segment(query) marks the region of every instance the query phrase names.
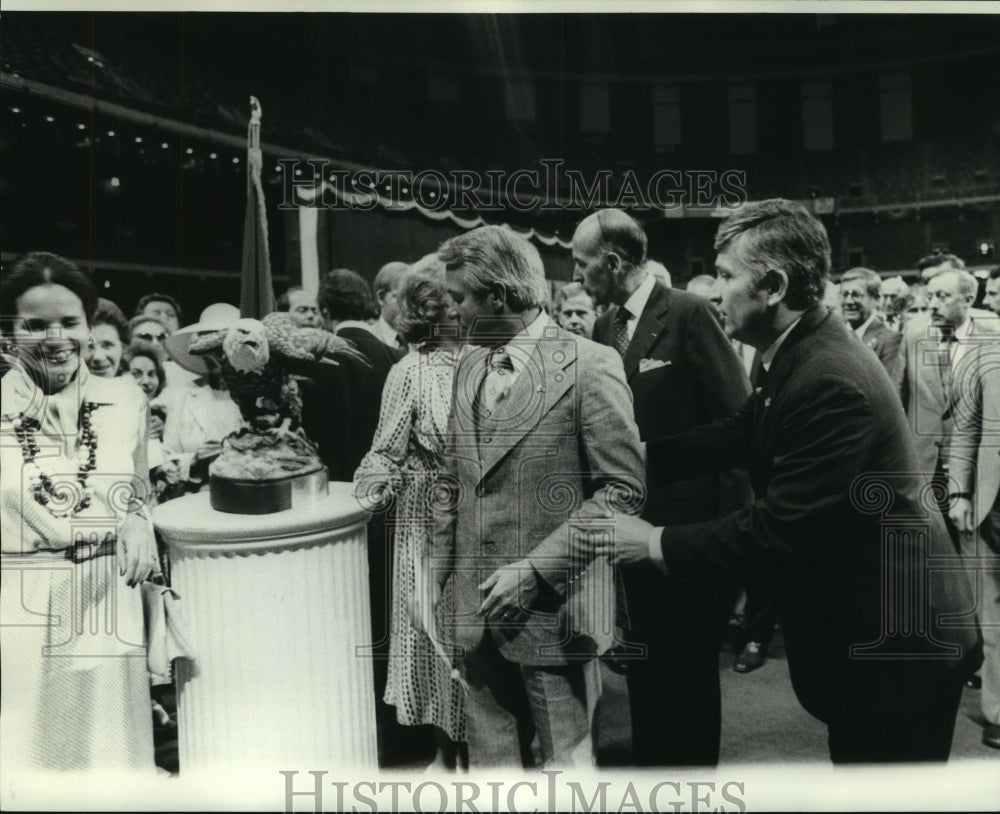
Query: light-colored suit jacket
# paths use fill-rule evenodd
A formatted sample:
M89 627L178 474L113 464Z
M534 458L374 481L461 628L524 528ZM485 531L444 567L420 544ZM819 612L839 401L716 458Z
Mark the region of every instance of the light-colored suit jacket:
M599 654L611 646L615 603L611 568L606 559L595 560L571 540L566 521L573 515L597 516L611 511L639 513L644 491L644 464L629 390L620 357L615 351L550 325L531 352L528 366L519 372L506 396L488 418L477 415L477 401L486 372L487 348L472 349L458 365L443 471L438 494L452 499L436 501L432 572L454 572L456 613L442 632L445 640L462 648L474 648L485 635L491 635L503 656L512 662L542 666L560 665ZM484 596L477 586L499 567L523 559L534 569L540 590L533 601L520 607L526 620L513 625L489 625L477 612Z
M869 325L860 338L864 344L873 350L889 375L894 387L899 388L903 373L903 360L901 350L902 335L876 318Z
M970 348L956 364L952 391L955 395L953 413L954 429L948 451L949 474L954 480L952 489L973 495L974 521L977 526L984 520L996 501L1000 490L1000 333Z
M927 325L923 330L907 332L903 338L905 363L901 394L908 421L914 434L921 472L931 476L936 470L939 457L946 454L953 427L954 401L960 389L952 386L950 400L946 395L940 368L941 351L940 330ZM952 373L953 381L963 364L963 357L980 341L998 337L996 320L979 320L974 317L968 340L963 340L953 352Z

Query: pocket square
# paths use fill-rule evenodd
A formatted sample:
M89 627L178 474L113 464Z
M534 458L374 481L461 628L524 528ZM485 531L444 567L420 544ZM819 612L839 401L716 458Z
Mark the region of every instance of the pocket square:
M647 359L641 359L639 363L639 372L642 373L670 365L672 361L665 360Z

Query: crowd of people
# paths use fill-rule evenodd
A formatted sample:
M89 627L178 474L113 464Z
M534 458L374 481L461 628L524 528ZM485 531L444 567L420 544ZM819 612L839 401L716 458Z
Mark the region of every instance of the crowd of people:
M762 665L777 620L782 628L793 686L802 706L828 726L830 758L837 763L947 760L963 686L981 686L985 744L1000 749L1000 447L992 441L1000 414L1000 268L990 273L982 309L978 281L956 256L938 253L919 261L920 282L908 286L864 268L847 269L833 287L829 242L823 225L799 205L778 199L748 205L719 225L715 274L673 289L668 272L648 257L646 233L627 212L605 208L581 220L572 239L574 278L552 297L538 250L506 227L484 226L451 238L415 263L389 262L370 283L347 268L327 272L316 292L291 287L277 302L297 326L332 331L364 355L333 365L294 359L305 430L334 480L353 481L357 498L372 511L368 546L379 753L384 766L428 752L437 768L594 765L593 718L601 690L600 660L627 678L636 766L711 766L718 763L722 725L718 652L740 591L747 641L735 668L745 673ZM169 559L156 545L149 507L206 488L210 464L242 420L213 354L190 354L192 339L231 327L241 317L236 306L216 302L188 325L177 300L159 292L141 298L131 319L113 301L92 299L87 277L60 256L34 252L15 261L0 288L3 324L2 436L4 745L19 759L48 768L152 766L149 677L143 658L141 583L169 581ZM114 597L122 627L112 636L73 636L70 624L104 611ZM43 612L57 622L21 627L10 620ZM934 568L934 559L957 555L968 569ZM892 585L919 592L920 602L895 601ZM41 657L58 646L76 648L74 660ZM115 495L124 474L130 486L124 503Z

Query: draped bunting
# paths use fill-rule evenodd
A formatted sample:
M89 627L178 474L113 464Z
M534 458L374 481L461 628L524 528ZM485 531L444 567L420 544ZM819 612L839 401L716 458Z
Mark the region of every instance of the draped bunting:
M430 220L439 221L449 220L465 230L470 230L487 223L480 215L470 218L461 217L451 210L435 211L422 206L414 200L405 201L392 199L373 190L363 195L357 195L348 191L342 191L328 181L324 181L312 190L305 190L300 187L296 187L296 194L303 202L311 203L319 197L332 194L343 204L348 207L355 206L360 209L370 207L371 196L375 195L381 207L401 211L409 211L416 210L422 215ZM567 250L571 248L571 241L564 240L554 235L548 235L529 227L527 231L503 222L501 225L509 228L528 239L533 239L546 246L558 246Z

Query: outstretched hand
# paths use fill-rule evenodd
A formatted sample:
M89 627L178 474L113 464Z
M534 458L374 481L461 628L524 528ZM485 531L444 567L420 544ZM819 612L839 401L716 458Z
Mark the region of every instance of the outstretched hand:
M602 522L596 523L585 518L570 521L571 532L574 536L574 543L597 556L608 556L613 564L637 563L647 560L649 556L649 538L654 526L634 515L615 513L613 517L613 523Z

